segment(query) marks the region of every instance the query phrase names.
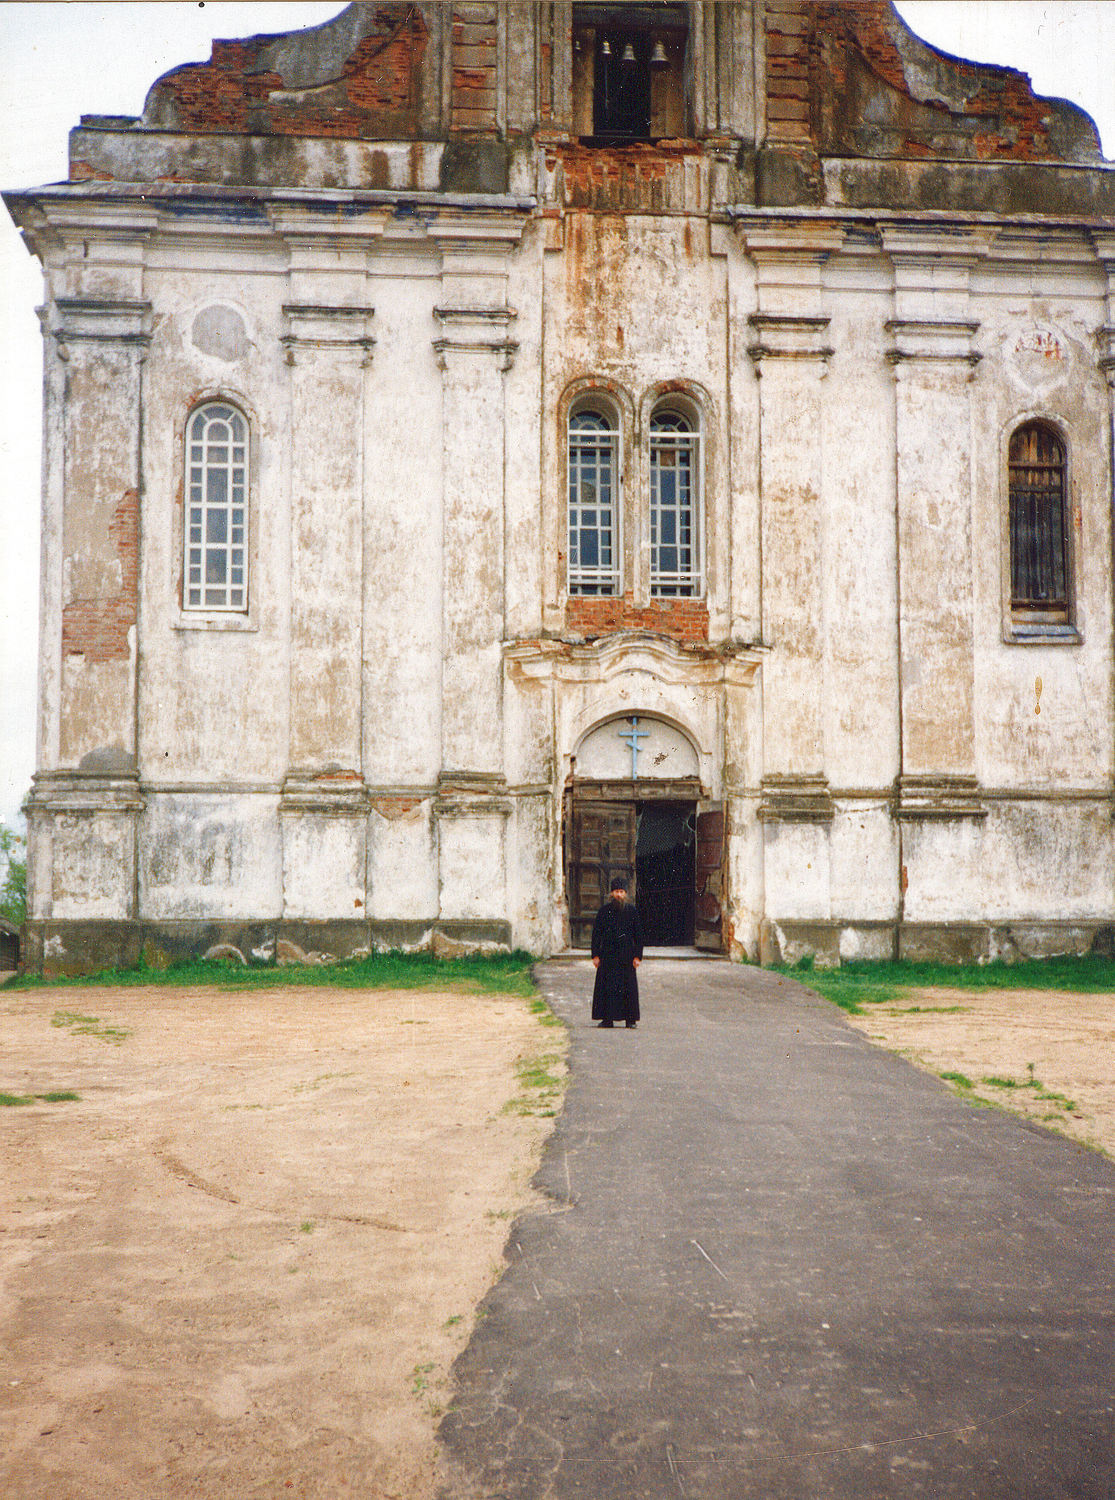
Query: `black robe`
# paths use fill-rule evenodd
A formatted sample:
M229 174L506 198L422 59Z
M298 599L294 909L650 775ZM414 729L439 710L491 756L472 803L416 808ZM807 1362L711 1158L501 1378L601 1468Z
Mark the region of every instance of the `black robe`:
M637 975L633 960L643 955L643 937L640 918L634 906L609 900L599 911L594 922L591 950L593 956L601 959L596 971L592 1007L592 1020L630 1023L639 1021L640 1014Z

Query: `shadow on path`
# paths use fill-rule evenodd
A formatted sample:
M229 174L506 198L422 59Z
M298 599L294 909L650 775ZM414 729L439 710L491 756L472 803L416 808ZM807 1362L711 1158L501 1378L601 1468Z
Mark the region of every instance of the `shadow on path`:
M574 962L540 966L541 989L571 1028L571 1087L536 1181L553 1206L521 1217L510 1238L508 1270L486 1300L475 1334L455 1366L459 1394L441 1429L450 1475L444 1500L481 1496L502 1500L745 1500L821 1500L827 1496L997 1500L1109 1500L1115 1491L1112 1225L1115 1167L1107 1160L1006 1114L963 1104L938 1081L868 1043L825 1001L786 978L721 962L644 964L640 976L644 1020L637 1031L598 1032L589 1022L590 964Z

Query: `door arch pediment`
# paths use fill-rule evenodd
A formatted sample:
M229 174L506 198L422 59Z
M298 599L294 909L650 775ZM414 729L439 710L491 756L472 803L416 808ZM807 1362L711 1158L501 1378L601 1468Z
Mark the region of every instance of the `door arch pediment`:
M700 777L700 758L697 748L688 734L662 716L633 714L613 715L594 725L581 736L575 748L575 779L602 782L617 782L628 780L691 781Z

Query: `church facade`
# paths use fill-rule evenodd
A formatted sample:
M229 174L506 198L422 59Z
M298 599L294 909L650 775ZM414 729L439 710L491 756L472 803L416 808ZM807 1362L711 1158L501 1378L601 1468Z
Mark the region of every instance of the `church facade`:
M322 28L225 43L155 82L140 118L86 116L71 135L69 181L4 196L44 272L45 427L39 763L29 798L29 965L52 973L201 953L221 941L266 959L280 938L340 956L375 947L579 946L613 873L633 878L649 941L764 961L1067 952L1109 942L1115 923L1112 454L1115 389L1115 177L1083 112L1033 95L1023 75L950 59L914 38L885 0L584 3L353 4Z

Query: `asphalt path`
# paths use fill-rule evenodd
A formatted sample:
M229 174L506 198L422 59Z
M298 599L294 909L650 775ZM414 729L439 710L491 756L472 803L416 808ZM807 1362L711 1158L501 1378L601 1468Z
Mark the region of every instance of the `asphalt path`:
M785 977L721 962L645 962L640 972L643 1019L637 1030L598 1031L590 1021L591 966L576 960L540 966L541 989L571 1029L570 1089L536 1181L548 1203L515 1222L505 1273L484 1303L476 1330L455 1368L459 1391L440 1431L449 1471L444 1500L711 1500L930 1497L934 1500L1110 1500L1115 1494L1115 1163L1003 1112L965 1105L939 1081L870 1043L829 1004Z

